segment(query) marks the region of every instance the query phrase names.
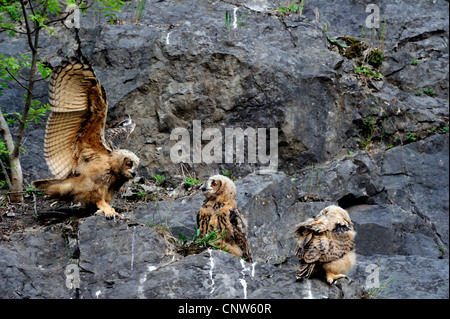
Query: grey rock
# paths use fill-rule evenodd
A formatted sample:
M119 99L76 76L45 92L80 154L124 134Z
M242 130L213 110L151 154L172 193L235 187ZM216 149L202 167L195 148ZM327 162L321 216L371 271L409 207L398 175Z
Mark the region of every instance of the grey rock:
M195 1L152 3L152 10L145 10L138 23L130 23L134 18L133 9L127 6L122 18L128 23L121 25L103 24L99 14L83 16L80 32L83 53L91 62L108 94L111 120L127 113L136 121L137 128L128 145L141 159L145 173L149 175L164 173L168 176L178 174L180 169L169 159L170 149L176 142L169 139L171 130L177 127L192 129L192 120L202 120L202 128L246 127L279 127L279 169L292 173L311 164L326 161L355 149L360 130L355 121L368 116L386 116L385 129L405 136L408 131L424 136L429 129L445 125L448 121L448 96L444 94L448 80L448 47L445 40L448 36L447 1L410 6L406 3L387 0L378 3L383 18L386 14L385 65L386 82L373 93L353 76L353 62L329 50L326 38L340 35L359 36L366 17L365 4L358 1L338 1L339 10L325 1L304 4L303 18L295 15L279 18L269 8L280 6L279 1L239 1L234 4L221 0L213 5L198 6ZM43 35L43 56L50 56L52 65L57 65L64 56L73 54L76 43L73 29L57 28L58 37ZM26 145L30 153L23 158L26 174L32 179L48 176L48 170L41 159L42 129L41 125L31 135L40 137ZM190 168L203 178L222 169L232 169L236 175L244 176L261 167L260 163L237 166L226 164L191 164ZM248 26L229 30L224 27L224 12L233 13L246 15ZM3 102L17 100L14 96L22 96L18 87L0 98L0 103L17 110L22 105ZM26 51L25 45L19 35L8 48L7 55ZM438 92L437 98L414 96L415 89L427 86ZM407 61L414 53L423 62L413 69ZM40 82L37 95L46 98L46 85ZM334 69L338 62L346 67ZM393 98L399 99L398 103L390 103ZM400 82L405 88L397 88ZM324 24L328 25L325 35Z
M400 206L407 210L413 211L419 215L426 221L430 223L437 233L444 246L448 246L449 235L448 232L449 226L447 217L441 213L449 210L449 195L448 191L449 169L449 160L448 135L434 135L424 140L398 148L394 148L385 153L381 168L383 183L390 201L395 204Z
M355 229L358 234L355 241L357 253L370 256L379 254L390 255L414 255L438 258L441 254L439 248L437 235L430 224L419 216L408 211L404 211L400 207L391 205L358 205L347 209L355 225Z
M356 241L357 265L349 275L352 281L342 280L330 287L319 278L295 281L295 269L299 265L294 255L295 239L292 233L297 223L315 215L323 208L335 202L305 197L304 187L311 179L309 175L292 178L280 173L262 175L252 174L236 182L238 203L249 224L249 239L255 263L248 264L225 252L212 250L185 257L177 254L170 236L155 226L162 225L175 237L187 230L179 224L195 229L195 216L203 200L202 195L145 205L125 216L129 220L107 221L101 216L89 217L80 222L76 244L79 250L80 288L76 293L64 285L64 270L69 263L64 239L57 234L56 228L47 228L12 244L3 247L3 289L10 297L19 280L20 293L15 296L70 298L74 295L83 298L304 298L361 298L366 296L384 298L446 298L445 285L448 281L448 272L442 267L448 264L448 258L441 250L446 247L441 241L434 224L423 215L402 206L402 201L395 205L386 203L371 204L347 201L347 208L357 231ZM377 165L386 163L385 158L374 160L367 154L355 154L355 160L346 158L333 161L323 166L323 172L336 172L330 175L337 185L344 185L361 171L379 181L397 170L394 166L388 171L381 170ZM41 258L48 263L60 260L60 267L49 269L49 274L34 281L33 287L47 284L51 295L44 293L42 288L30 292L22 273L35 276L41 269L28 249L34 250L36 244L28 244L32 237L35 242L45 241L60 242L59 246L51 246ZM423 148L424 141L397 148L421 150L417 157L427 158L430 153L445 160L445 136L435 136ZM368 265L376 265L382 272L380 287L371 290L365 287ZM343 194L324 187L319 194L337 198ZM374 192L367 196L374 201L387 201ZM18 262L27 265L27 269L14 272ZM366 184L359 184L354 193L361 194ZM48 279L55 274L61 278L61 282ZM418 280L424 287L418 290L414 280ZM391 283L390 277L400 277L399 281ZM348 171L347 161L356 167ZM388 281L390 290L383 286ZM406 179L416 175L405 175ZM140 223L146 220L147 225Z
M132 298L139 293L139 279L150 267L158 267L173 260L175 256L169 242L159 233L150 228L139 225L126 223L122 221L108 221L102 216L94 216L88 218L81 223L79 231L79 245L80 255L78 264L81 270L81 283L80 288L83 298L96 298L100 296L104 298ZM133 291L127 290L122 286L133 286Z
M368 292L370 298L379 299L446 299L449 295L448 289L449 271L449 264L448 259L439 259L419 256L415 255L411 256L403 256L373 255L371 256L358 256L358 263L355 272L362 282ZM373 287L373 281L371 276L375 274L369 270L376 266L379 283L379 287Z
M39 228L24 235L17 235L12 238L10 243L2 244L0 247L1 256L0 265L0 290L3 297L8 299L31 298L70 298L74 295L66 286L66 277L64 272L69 261L66 250L65 242L61 234L61 230L56 226L49 226L51 227Z
M133 150L141 159L143 177L164 173L167 179L180 173L180 168L170 160L170 150L176 141L170 140L170 132L177 127L186 128L192 134L193 120L201 120L202 129L213 128L278 128L278 173L258 175L263 163L186 163L187 169L201 179L224 170L231 170L237 178L237 205L249 222L249 240L256 264L250 265L225 252L210 250L185 257L178 255L171 236L193 236L196 225L196 214L203 200L202 195L146 204L127 214L126 221L106 221L100 216L83 217L77 232L58 224L31 230L0 246L0 295L8 298L362 298L368 290L371 298L448 298L448 257L449 163L448 134L433 134L448 125L448 0L413 2L385 0L378 2L386 32L385 39L370 44L384 48L385 57L380 69L385 78L375 83L354 75L354 61L329 50L327 37L360 36L367 16L365 1L306 1L303 15L276 16L271 8L280 7L281 1L250 0L205 2L165 0L148 3L140 22L108 26L97 13L84 16L79 34L83 53L91 62L108 94L110 120L128 113L138 127L124 147ZM342 280L330 287L318 278L295 282L294 226L330 204L338 204L348 210L357 230L356 245L358 264L349 275L353 282ZM45 123L29 124L25 141L27 152L22 157L25 180L50 177L42 152ZM73 55L77 47L74 30L58 27L57 36L42 35L40 56L55 66L66 56ZM19 85L11 85L0 98L0 103L8 113L22 110L23 93ZM1 33L0 44L6 56L26 52L24 37L8 38ZM384 286L371 290L366 287L368 265L378 265ZM228 30L225 26L224 15L243 13L249 25ZM67 266L79 267L80 288L68 288ZM34 94L47 103L47 84L40 81ZM372 144L367 151L359 150L357 140L369 139ZM377 121L369 137L364 123L368 118ZM416 95L415 91L432 88L437 96ZM120 17L127 22L134 18L131 6ZM410 144L409 135L414 134L418 140ZM415 57L420 63L414 66L409 62Z
M362 294L361 286L354 283L345 288L333 286L331 287L319 280L296 281L292 271L276 267L263 263L248 264L222 251L208 250L198 255L188 256L182 261L171 267L163 267L148 275L143 289L146 298L158 298L162 296L173 298L184 298L187 292L192 298L235 299L277 299L284 298L295 299L299 298L303 299L312 298L320 299L331 298L360 298ZM186 281L186 277L192 280Z
M140 207L135 210L133 215L136 220L147 225L161 225L168 228L178 239L179 234L191 237L195 234L195 229L197 225L196 219L196 215L200 208L204 200L204 195L195 195L197 196L183 198L178 200L170 201L154 202Z

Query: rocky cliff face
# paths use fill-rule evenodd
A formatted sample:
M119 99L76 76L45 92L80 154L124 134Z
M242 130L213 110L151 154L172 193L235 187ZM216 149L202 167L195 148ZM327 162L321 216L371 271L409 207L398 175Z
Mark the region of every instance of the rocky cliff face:
M448 212L449 208L448 89L448 1L422 1L418 3L380 1L381 27L374 36L364 27L367 16L365 1L306 1L302 14L283 15L268 8L280 8L280 2L262 0L197 2L199 1L149 1L139 23L132 23L132 9L125 12L119 25L100 23L96 15L84 16L80 33L82 52L91 62L108 94L111 120L128 113L137 125L127 147L137 153L142 162L141 175L148 178L156 174L164 174L170 186L181 167L170 159L170 151L176 142L169 137L175 128L186 128L192 140L195 121L201 121L201 129L216 128L224 135L225 128L278 128L277 173L257 174L263 163L190 163L183 167L201 179L224 170L230 170L237 179L238 205L249 222L249 240L257 263L249 265L222 251L210 250L183 257L164 233L148 226L162 225L176 238L181 234L192 236L195 226L195 215L203 201L200 195L149 203L125 214L127 221L106 221L96 216L83 218L74 232L62 236L63 224L50 225L1 245L0 290L5 297L84 298L331 298L448 298ZM358 233L356 239L357 265L350 274L352 282L341 281L331 288L318 279L295 281L294 239L291 234L296 224L315 215L328 204L338 204L348 210ZM382 48L385 56L377 71L385 76L381 79L356 72L358 56L344 56L333 43L345 44L344 36L363 40L360 45ZM41 154L44 124L32 126L26 142L28 153L23 159L26 179L42 178L49 175ZM77 46L73 30L60 29L57 37L43 38L42 53L55 66L67 54L72 55ZM66 265L75 263L80 271L80 289L69 289L65 284L70 275ZM1 97L0 104L19 109L20 95L18 88ZM2 49L12 53L23 51L20 40L1 37ZM379 285L375 288L370 285L373 266L379 271ZM46 97L46 85L38 87L38 95ZM226 11L232 19L225 21Z

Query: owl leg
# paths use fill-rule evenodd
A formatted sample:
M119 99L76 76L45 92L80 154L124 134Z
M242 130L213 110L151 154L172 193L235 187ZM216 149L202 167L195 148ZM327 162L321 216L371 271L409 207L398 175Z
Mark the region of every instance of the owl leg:
M346 279L350 280L346 275L342 274L336 274L329 272L327 272L326 275L326 279L328 284L331 285L337 280L341 278L348 278Z
M114 208L109 205L103 198L102 200L97 203L98 210L97 210L96 214L99 214L104 213L106 218L109 219L113 219L117 217L119 218L121 216L116 212L115 212Z

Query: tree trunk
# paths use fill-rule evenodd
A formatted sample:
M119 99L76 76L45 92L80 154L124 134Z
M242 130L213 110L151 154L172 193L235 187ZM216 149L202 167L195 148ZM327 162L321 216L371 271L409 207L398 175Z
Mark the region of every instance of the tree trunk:
M24 108L19 127L17 132L16 141L12 152L10 162L11 178L10 201L13 202L18 202L23 201L23 177L22 170L20 162L20 148L22 141L23 134L27 120L28 115L32 100L32 94L34 87L35 77L37 66L37 52L33 50L31 67L29 79L29 83L28 92Z
M19 156L13 156L11 155L9 159L10 179L10 201L15 202L19 202L23 200L23 178L21 165L20 161ZM14 142L8 126L2 114L0 114L0 132L7 148L12 153L15 148Z
M8 126L4 117L2 113L0 111L0 135L1 135L4 142L7 150L12 151L14 148L13 138L11 134ZM11 189L11 181L9 178L8 172L5 166L1 162L2 166L2 174L6 175L5 176L5 179L8 184L9 189ZM11 167L11 162L9 159L8 164L8 166Z
M32 37L32 32L29 23L25 5L23 0L20 0L21 4L27 32L28 43L32 53L32 60L29 78L29 83L26 101L19 127L17 132L16 141L11 156L11 178L10 201L13 202L18 202L23 201L23 176L20 161L20 149L22 142L23 133L25 128L29 111L31 105L37 67L37 51L40 27L37 23L34 23L34 40ZM47 8L48 2L47 0L43 11L45 12Z
M10 163L11 169L10 167L11 175L11 187L9 196L11 202L21 202L23 199L23 177L22 170L19 157L15 157L17 158L12 158Z

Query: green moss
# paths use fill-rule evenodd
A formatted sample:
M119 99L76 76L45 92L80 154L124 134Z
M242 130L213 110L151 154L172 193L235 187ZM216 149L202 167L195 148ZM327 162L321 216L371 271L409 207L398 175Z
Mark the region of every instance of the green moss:
M346 36L341 37L337 37L337 39L327 38L330 44L338 48L339 54L347 58L356 60L361 64L368 64L374 67L374 68L378 68L382 63L384 56L384 52L377 48L373 48L365 42L352 37ZM370 50L369 54L367 56L367 50Z

